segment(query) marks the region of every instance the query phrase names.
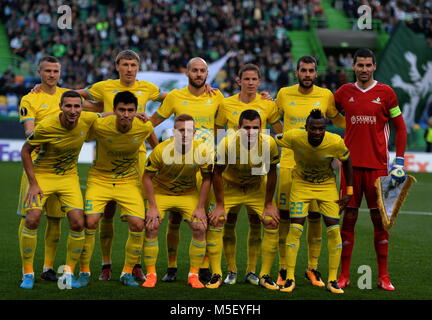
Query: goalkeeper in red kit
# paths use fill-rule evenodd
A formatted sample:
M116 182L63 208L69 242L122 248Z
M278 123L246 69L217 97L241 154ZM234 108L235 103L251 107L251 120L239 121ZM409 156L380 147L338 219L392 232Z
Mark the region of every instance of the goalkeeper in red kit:
M339 111L345 113L346 123L345 143L350 152L353 166L353 195L345 210L343 218L341 233L343 246L341 258L341 272L338 279L338 284L342 289L350 284L350 264L354 241L354 230L358 215L358 211L364 193L374 228L374 242L378 265L378 287L391 291L396 289L391 282L387 269L389 235L383 226L377 203L377 196L374 184L378 177L388 175L389 165L388 143L390 134L389 121L393 123L396 134L396 156L390 168L390 174L394 169L402 168L404 174L392 177L395 183L402 183L406 177L404 166L404 156L406 145L407 133L404 120L400 110L395 92L389 86L374 80L373 75L376 68L375 55L368 49L358 49L353 58L353 67L356 77L356 82L343 85L335 94L335 103ZM344 197L346 190L344 183L345 179L341 179L341 190Z

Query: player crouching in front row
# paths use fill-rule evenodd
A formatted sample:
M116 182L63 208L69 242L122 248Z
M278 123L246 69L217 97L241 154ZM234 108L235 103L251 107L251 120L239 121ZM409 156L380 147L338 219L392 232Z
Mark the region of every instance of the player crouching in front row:
M353 194L352 183L352 167L349 151L345 145L343 139L338 135L326 132L326 120L319 109L313 109L306 121L306 130L298 129L287 131L277 136L276 141L279 146L293 149L296 163L297 164L293 172L293 180L290 201L290 217L291 223L286 242L287 272L287 281L280 291L285 292L292 292L295 287L294 274L298 250L305 220L308 214L308 209L311 201L316 200L327 228L328 237L329 269L327 289L333 293L342 294L343 290L337 285L337 275L342 249L342 243L339 225L340 212L346 205ZM334 158L341 160L347 187L347 192L345 197L339 200L334 172L331 165Z

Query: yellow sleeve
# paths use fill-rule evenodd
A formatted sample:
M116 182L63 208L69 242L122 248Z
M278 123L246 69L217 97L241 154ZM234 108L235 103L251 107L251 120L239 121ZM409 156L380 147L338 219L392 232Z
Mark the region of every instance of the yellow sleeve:
M156 112L157 114L163 118L169 118L174 112L175 100L175 96L173 93L175 92L171 92L171 93L167 95L161 105Z
M335 102L334 95L330 93L329 96L328 103L328 107L326 113L326 117L330 119L334 125L335 125L343 129L347 128L346 127L345 117L340 113L339 112L335 106Z
M280 157L278 148L276 142L273 137L270 137L270 162L271 164L275 164L279 163Z
M103 101L104 88L106 84L105 81L101 81L89 86L84 90L90 95L90 100L97 101Z
M224 127L226 125L227 121L225 107L223 102L222 101L218 109L215 121L215 125L220 127Z
M28 136L27 141L30 145L34 146L38 146L49 142L52 138L48 136L47 135L47 129L43 123L39 123L35 128L33 133L29 138Z
M282 104L282 90L279 90L279 91L276 98L276 108L279 115L279 118L282 117L282 116L284 112Z
M27 120L35 120L36 118L36 113L28 96L24 96L21 100L19 108L20 120L21 124L22 123Z
M335 156L338 160L343 161L347 160L350 155L350 153L344 142L344 141L341 137L337 136L337 141L335 144Z
M142 124L144 125L143 131L147 132L146 133L145 138L146 140L151 134L154 130L154 128L151 122L149 121L146 122Z
M156 173L157 172L162 168L160 158L161 153L160 151L160 147L156 146L149 156L146 162L145 171L148 172Z
M292 142L293 130L288 130L281 134L278 134L275 136L275 140L278 146L289 148L292 148Z
M160 97L161 93L160 88L155 85L152 83L148 82L149 94L149 99L153 101L155 101Z
M280 119L281 115L278 110L278 108L274 102L271 102L271 110L268 116L268 120L267 122L271 125L275 124Z

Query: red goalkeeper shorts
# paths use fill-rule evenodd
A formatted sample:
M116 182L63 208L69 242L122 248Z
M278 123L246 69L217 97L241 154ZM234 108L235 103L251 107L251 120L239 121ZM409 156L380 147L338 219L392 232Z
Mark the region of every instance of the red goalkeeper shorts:
M383 176L387 176L389 171L382 169L372 169L357 167L353 167L353 195L348 203L347 207L358 208L361 206L362 198L364 193L366 199L368 208L373 209L378 208L377 201L377 197L375 185L374 185L377 178ZM344 175L341 169L341 189L342 197L346 195L346 184Z

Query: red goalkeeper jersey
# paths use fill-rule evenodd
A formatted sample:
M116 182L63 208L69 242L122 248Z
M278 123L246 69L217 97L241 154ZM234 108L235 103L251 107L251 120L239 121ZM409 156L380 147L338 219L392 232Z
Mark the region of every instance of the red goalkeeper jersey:
M382 83L375 81L368 89L362 89L355 83L346 84L339 88L334 95L336 107L341 111L345 111L346 123L345 143L350 152L353 166L374 169L387 169L389 160L388 149L388 144L390 133L389 123L388 122L391 117L390 110L399 106L396 95L392 88Z

